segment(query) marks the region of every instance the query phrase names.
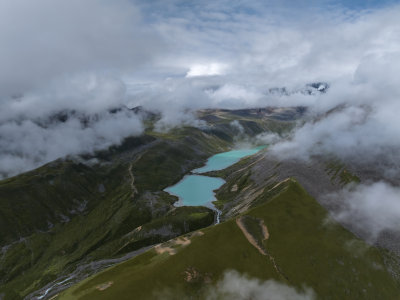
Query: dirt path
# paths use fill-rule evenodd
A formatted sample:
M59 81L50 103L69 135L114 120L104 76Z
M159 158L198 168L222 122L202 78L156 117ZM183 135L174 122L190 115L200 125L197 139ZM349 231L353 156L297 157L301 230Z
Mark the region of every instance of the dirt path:
M249 242L251 244L263 255L268 255L266 249L258 244L256 240L251 233L249 233L245 226L243 222L243 217L240 217L236 219L236 223L238 227L239 227L246 238ZM263 237L264 237L263 241L268 239L269 237L268 229L265 225L263 220L259 220L259 226L261 226L263 233Z
M240 217L236 219L236 223L250 244L254 246L260 253L261 254L267 256L273 264L274 268L279 275L284 279L288 281L289 281L288 277L283 273L275 261L274 257L268 253L267 249L262 245L262 242L269 239L269 234L267 226L264 224L264 220L260 219L257 219L258 223L262 232L262 237L264 238L260 241L257 241L255 237L248 231L243 221L244 221L244 217Z
M155 251L159 254L162 254L166 252L170 254L168 255L174 255L177 253L177 249L172 247L177 245L185 247L191 243L191 241L189 238L185 237L179 237L175 239L174 239L167 244L161 244L157 245L154 247Z
M132 172L133 163L132 162L129 166L128 170L131 181L130 179L130 185L132 192L132 198L134 198L135 194L139 193L138 192L138 191L135 185L134 184L135 180L134 176Z
M100 290L98 291L103 291L108 288L113 284L113 281L109 281L109 282L104 283L96 286L96 289Z
M130 179L130 185L132 192L132 198L134 198L136 193L137 195L138 193L138 191L134 183L135 183L135 178L132 171L134 163L135 163L139 160L140 160L142 156L147 152L145 151L137 156L136 159L129 164L128 171Z
M196 231L186 236L175 238L169 241L162 244L159 244L154 247L154 249L158 254L162 254L166 252L170 255L174 255L177 253L177 249L179 249L175 246L181 247L185 247L191 244L191 238L195 236L201 236L205 234L201 231Z

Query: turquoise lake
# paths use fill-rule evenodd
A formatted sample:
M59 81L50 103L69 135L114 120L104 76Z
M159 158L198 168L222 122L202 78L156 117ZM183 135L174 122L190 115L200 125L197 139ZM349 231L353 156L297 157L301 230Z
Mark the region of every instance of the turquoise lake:
M180 198L178 205L195 206L207 206L215 209L211 202L216 200L213 190L220 188L225 182L224 180L220 178L197 175L186 175L181 181L174 185L164 190ZM194 173L201 173L224 169L237 162L242 158L256 153L266 146L262 146L251 149L244 149L234 150L217 154L209 158L205 166L191 171Z
M220 178L210 177L199 175L186 175L180 182L173 186L164 190L170 193L179 197L180 201L177 205L196 206L202 206L208 204L215 200L215 198L213 190L217 189L222 186L226 182Z
M212 171L220 170L224 169L237 162L242 158L246 156L252 155L256 153L262 149L266 146L260 146L260 147L249 149L242 149L234 150L217 154L209 158L205 166L191 171L194 173L202 173Z

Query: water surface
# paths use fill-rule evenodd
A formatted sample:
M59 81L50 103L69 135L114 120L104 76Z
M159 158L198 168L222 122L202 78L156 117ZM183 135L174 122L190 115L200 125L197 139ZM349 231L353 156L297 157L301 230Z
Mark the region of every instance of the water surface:
M217 154L209 158L205 166L199 168L192 171L194 173L202 173L212 171L221 170L226 168L236 163L242 158L246 156L252 155L256 153L262 149L266 146L260 146L260 147L248 149L244 149L234 150Z
M215 195L213 191L221 187L226 182L221 178L211 177L195 174L197 175L187 175L179 182L173 186L167 188L164 190L178 197L179 201L176 205L197 206L207 206L215 209L212 203L212 201L216 200ZM237 162L242 158L256 153L266 146L262 146L258 148L234 150L217 154L209 158L205 166L191 171L194 173L200 173L224 169Z
M177 205L196 206L201 206L207 204L209 204L216 199L215 198L213 190L220 188L225 182L222 178L211 177L199 175L187 175L179 182L175 185L166 189L166 191L170 193L179 197L180 201Z

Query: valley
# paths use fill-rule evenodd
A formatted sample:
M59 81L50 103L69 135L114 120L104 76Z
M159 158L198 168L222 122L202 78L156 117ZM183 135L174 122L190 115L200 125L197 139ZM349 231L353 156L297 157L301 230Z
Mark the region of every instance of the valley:
M39 297L52 285L58 287L46 296L50 296L59 289L64 288L110 265L96 262L128 257L130 253L214 223L215 212L209 208L192 206L174 207L177 198L162 190L177 182L189 171L201 166L210 155L232 148L239 130L229 124L234 120L240 120L247 135L251 137L267 130L286 131L294 124L256 115L242 116L242 112L237 113L228 111L220 114L222 118L217 117L204 129L189 127L178 128L165 133L155 132L150 125L154 122L149 118L149 127L144 135L126 139L122 145L81 158L61 159L29 172L1 181L0 186L0 238L2 253L0 263L0 293L7 299L17 299L23 297ZM200 118L209 119L214 112L202 113ZM61 285L56 284L70 277L72 273L76 274Z
M0 300L400 300L400 84L400 0L337 1L191 0L0 0Z
M235 297L217 289L228 276L238 276L244 280L260 280L266 284L282 283L300 296L322 299L372 299L384 295L384 299L394 299L400 292L399 278L400 270L396 251L400 248L396 243L371 245L361 239L362 233L344 223L339 224L329 214L342 204L326 202L321 195L358 183L365 174L355 172L332 158L316 157L309 163L293 160L280 160L263 147L236 157L232 165L224 164L213 169L205 162L215 154L224 152L239 144L263 145L257 134L268 132L284 136L301 120L301 115L282 121L280 115L289 113L281 109L274 114L272 108L267 114L256 110L227 111L200 111L198 116L208 124L202 128L183 127L164 132L153 131L151 119L144 135L127 139L119 146L80 158L61 159L29 172L4 180L0 184L0 211L4 225L15 231L2 231L1 281L0 294L5 299L133 299L169 299ZM179 203L177 197L166 192L182 180L203 171L206 178L222 180L216 188L213 206L204 202ZM197 190L189 187L188 195Z

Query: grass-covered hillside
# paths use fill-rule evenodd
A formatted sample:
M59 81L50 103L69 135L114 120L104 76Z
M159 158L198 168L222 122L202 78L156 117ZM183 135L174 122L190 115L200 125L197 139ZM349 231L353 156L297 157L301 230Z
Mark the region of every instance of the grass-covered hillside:
M264 287L264 297L274 299L272 292L279 293L280 289L267 289L276 281L292 290L295 295L320 299L398 299L400 292L400 284L389 270L390 254L384 250L369 246L338 224L329 218L326 210L321 206L293 179L289 179L279 193L272 197L264 196L264 202L246 212L215 226L203 229L167 242L136 257L89 278L58 295L55 299L202 299L234 299L239 295L235 293L234 285L238 278L244 278L241 283L249 283L248 287L241 286L241 293L248 293L249 297ZM233 273L235 281L226 288L227 282Z
M254 136L267 130L282 132L289 130L293 125L293 120L280 120L276 118L281 112L273 112L245 115L241 112L226 112L211 111L200 113L204 124L200 128L182 127L163 132L155 131L152 119L147 122L148 128L143 136L127 138L122 144L94 154L87 154L81 157L63 158L29 172L0 181L0 299L19 299L26 297L44 296L46 290L51 287L48 297L58 289L67 286L116 262L124 260L147 247L207 226L214 222L214 211L203 207L173 207L176 198L162 191L165 188L175 183L191 170L202 165L208 157L215 153L230 149L245 131L246 136ZM240 126L231 124L236 120Z

